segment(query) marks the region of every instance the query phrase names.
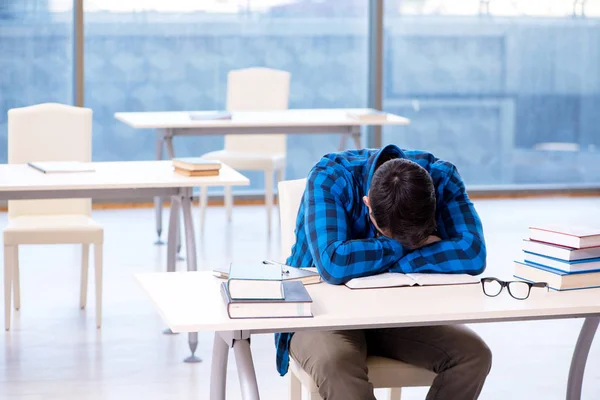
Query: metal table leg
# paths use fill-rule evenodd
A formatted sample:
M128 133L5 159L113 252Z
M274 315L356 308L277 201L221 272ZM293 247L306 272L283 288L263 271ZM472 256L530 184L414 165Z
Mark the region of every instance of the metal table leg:
M175 159L172 130L167 129L164 136L164 140L166 145L167 153L169 159ZM178 260L184 260L184 258L180 256L181 248L181 231L179 231L176 238L177 242L177 250Z
M186 247L188 271L197 271L196 247L191 206L192 208L192 188L182 188L183 195L181 201L185 231ZM198 344L198 332L190 332L188 335L188 341L191 352L191 355L185 359L185 362L192 363L196 363L202 360L198 357L194 355Z
M354 128L353 127L351 135L354 142L355 148L356 149L360 149L364 146L362 146L361 137L361 131L360 126L358 126Z
M258 400L260 399L252 357L249 339L235 340L233 345L240 385L243 400Z
M176 272L176 241L175 237L179 229L179 224L180 206L181 200L180 196L172 196L171 198L167 244L167 272ZM169 327L162 332L165 334L175 334Z
M155 223L157 235L157 241L154 243L157 245L162 245L165 243L161 240L162 228L162 197L154 197L155 217ZM164 134L162 130L158 130L156 133L156 151L155 156L156 160L161 160L163 152Z
M229 344L224 341L220 334L216 332L214 337L213 352L211 368L210 399L211 400L226 400L226 385L227 369L229 349Z
M568 400L580 400L585 369L588 355L596 332L600 322L600 317L589 317L584 320L574 351L571 363L568 380L566 398Z

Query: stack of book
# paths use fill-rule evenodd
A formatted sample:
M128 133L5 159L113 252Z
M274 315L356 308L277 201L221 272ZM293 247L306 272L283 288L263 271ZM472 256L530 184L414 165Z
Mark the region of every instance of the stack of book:
M515 277L528 281L537 282L547 282L550 288L557 290L569 290L600 287L600 228L574 227L529 227L529 239L525 239L523 243L524 256L522 261L515 261Z
M221 284L221 292L229 317L233 319L240 318L278 318L301 317L313 317L311 308L312 300L301 280L284 280L284 273L280 265L257 263L245 263L237 262L231 264L227 281Z
M207 160L200 158L177 158L172 161L175 172L182 175L195 177L200 176L218 176L221 166L221 162L212 160Z

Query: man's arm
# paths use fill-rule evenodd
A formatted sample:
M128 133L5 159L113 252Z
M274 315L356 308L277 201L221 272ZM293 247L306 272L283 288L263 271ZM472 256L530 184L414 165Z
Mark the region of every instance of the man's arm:
M475 275L482 273L486 265L486 250L481 221L472 203L468 197L464 184L456 168L452 167L449 173L442 193L443 199L438 220L438 230L442 240L427 245L408 254L399 260L389 271L395 272L412 273L464 273Z
M385 271L399 259L403 253L402 246L397 242L385 237L355 240L350 237L350 221L349 211L354 201L352 190L348 181L342 174L329 168L325 167L313 170L308 179L307 191L304 202L305 210L305 227L308 240L308 245L316 267L325 281L332 284L342 284L354 278L376 274Z

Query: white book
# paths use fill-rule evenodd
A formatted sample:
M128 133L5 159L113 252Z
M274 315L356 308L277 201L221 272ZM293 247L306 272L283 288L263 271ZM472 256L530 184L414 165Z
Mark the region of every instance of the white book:
M31 167L43 173L62 173L85 172L93 172L94 168L91 163L86 163L75 161L62 161L58 162L32 162L26 163Z
M529 238L533 240L577 249L600 246L600 225L595 227L587 226L553 226L529 227Z
M600 246L578 249L541 242L524 239L523 246L523 250L530 253L533 253L566 261L574 261L598 258L600 258Z
M377 110L369 109L368 110L354 111L348 111L347 116L354 119L362 121L383 121L387 120L388 114L387 112Z
M389 272L366 277L355 278L346 283L346 286L352 289L382 288L389 287L414 286L451 285L480 283L480 279L476 277L466 274L430 274L416 273L406 274Z

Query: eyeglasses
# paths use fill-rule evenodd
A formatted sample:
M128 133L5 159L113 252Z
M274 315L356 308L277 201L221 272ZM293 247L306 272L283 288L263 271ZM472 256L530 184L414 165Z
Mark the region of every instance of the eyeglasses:
M548 290L548 286L546 282L537 282L515 281L503 281L493 277L481 278L482 287L485 294L490 297L494 297L499 295L504 287L506 287L510 295L514 298L520 300L524 300L528 298L532 287L546 287Z

